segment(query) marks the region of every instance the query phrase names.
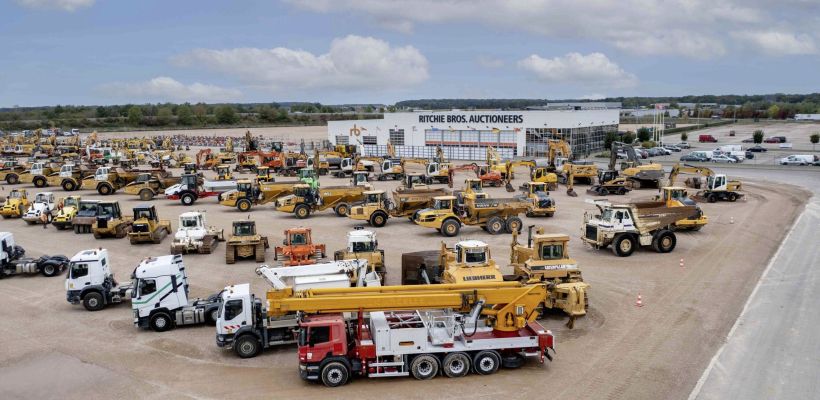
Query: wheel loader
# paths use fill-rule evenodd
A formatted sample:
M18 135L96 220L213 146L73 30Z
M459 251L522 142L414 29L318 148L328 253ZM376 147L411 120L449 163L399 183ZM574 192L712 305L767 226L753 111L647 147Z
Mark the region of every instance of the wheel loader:
M96 240L97 239L109 237L118 238L125 238L132 229L133 220L131 217L123 215L118 201L100 201L97 205L97 216L92 226L92 232Z
M160 244L164 238L171 233L171 224L169 220L159 220L155 206L151 205L142 205L133 208L133 221L131 230L128 234L129 240L131 244L148 243Z
M269 246L268 237L257 234L255 221L251 220L243 220L239 221L234 221L232 225L232 234L226 242L226 264L234 264L237 258L244 259L253 257L256 262L265 262L265 251Z
M6 198L5 201L0 209L0 215L4 218L19 218L23 216L30 205L30 202L27 196L27 191L24 189L13 189Z
M291 228L284 231L285 238L283 239L282 246L275 246L274 260L283 260L285 266L292 266L314 264L319 260L325 258L326 248L324 244L314 244L312 241L312 232L311 228Z

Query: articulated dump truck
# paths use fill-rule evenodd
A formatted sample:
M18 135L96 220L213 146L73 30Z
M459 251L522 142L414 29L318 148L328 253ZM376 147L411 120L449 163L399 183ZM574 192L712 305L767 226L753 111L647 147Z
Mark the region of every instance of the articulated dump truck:
M357 206L351 207L349 214L350 219L367 221L373 227L384 227L389 217L411 217L418 211L430 206L434 197L446 195L447 191L442 188L433 189L426 187L409 189L401 188L392 192L392 200L388 198L385 191L381 190L368 191L364 192L364 204Z

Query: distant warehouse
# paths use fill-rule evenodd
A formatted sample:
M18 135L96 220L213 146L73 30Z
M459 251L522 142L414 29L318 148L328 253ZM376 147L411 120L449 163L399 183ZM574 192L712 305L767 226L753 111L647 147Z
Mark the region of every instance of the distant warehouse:
M581 157L603 149L606 132L617 133L620 110L616 108L580 109L576 107L571 109L557 109L509 111L482 110L468 111L422 111L385 113L383 119L328 121L328 140L335 144L359 144L365 156L380 156L385 154L388 142L396 148L396 156L434 158L436 146L441 146L447 159L474 160L484 160L487 146L495 147L503 158L524 157L543 157L547 155L547 141L557 135L564 137L570 144L575 155Z

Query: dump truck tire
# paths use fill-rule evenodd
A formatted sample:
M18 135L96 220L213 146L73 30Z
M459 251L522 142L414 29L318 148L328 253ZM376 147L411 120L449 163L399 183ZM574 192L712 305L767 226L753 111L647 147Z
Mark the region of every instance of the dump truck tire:
M654 236L652 245L655 251L661 253L668 253L674 250L676 243L676 237L674 233L666 229L662 229L657 232Z
M17 176L13 174L11 174L6 177L6 179L7 183L11 185L18 183L19 180Z
M387 214L382 211L375 211L371 216L369 221L372 226L377 227L381 227L385 226L386 223L388 218Z
M473 370L480 375L489 375L498 371L501 363L501 356L495 351L480 351L473 358Z
M328 387L336 387L344 385L349 380L349 370L343 363L335 361L334 362L330 362L323 367L321 373L321 378L324 385Z
M428 380L433 378L438 374L439 366L437 358L431 355L423 354L414 358L410 366L413 377L419 380Z
M452 237L457 236L460 230L460 224L457 220L453 219L448 219L443 222L441 226L440 232L447 237Z
M301 204L296 206L294 210L294 215L299 219L305 219L309 217L310 215L310 207L304 204Z
M252 205L249 199L241 199L237 204L237 209L240 211L244 212L248 212L251 208Z
M488 221L486 225L488 234L489 233L492 235L496 235L504 232L505 228L505 224L504 220L497 216L495 217L491 217Z
M349 209L350 209L348 205L343 203L336 206L334 210L337 216L342 217L346 217L349 213Z
M631 255L634 251L637 243L633 236L629 234L621 234L616 236L613 242L612 250L614 254L620 257L626 257Z
M62 188L66 191L71 191L75 190L76 186L74 182L70 180L66 180L62 182Z
M523 225L522 220L518 217L514 216L507 219L505 227L507 233L514 233L512 232L520 233L522 229Z
M98 193L103 196L111 194L113 191L113 187L109 184L105 183L100 185L99 185L97 189Z
M154 195L153 191L149 189L144 189L139 192L139 197L141 201L149 201L153 199Z
M38 188L41 188L46 186L46 179L42 177L35 177L33 181L34 186Z

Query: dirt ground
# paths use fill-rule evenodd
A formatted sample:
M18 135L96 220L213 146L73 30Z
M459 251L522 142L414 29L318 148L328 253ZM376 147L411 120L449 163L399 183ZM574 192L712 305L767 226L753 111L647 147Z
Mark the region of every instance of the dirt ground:
M556 360L543 366L531 360L521 370L503 370L489 377L473 376L453 380L442 377L422 383L410 378L357 380L339 389L329 389L299 380L294 346L270 350L253 359L243 360L216 347L214 329L207 326L180 328L163 334L134 328L129 305L123 304L92 313L65 301L64 277L20 276L0 280L0 399L60 398L64 399L139 398L166 396L173 398L307 398L324 395L333 398L382 398L387 394L407 398L496 398L514 393L520 398L553 398L679 399L687 396L735 320L760 275L810 194L792 185L773 188L745 180L747 202L701 204L711 223L698 233L679 233L677 249L669 255L640 250L629 258L618 258L609 251L586 248L578 238L584 210L591 210L581 184L578 198L569 198L561 189L553 194L560 208L554 218L525 218L525 224L543 225L547 231L572 234L571 251L591 286L589 315L567 330L564 317L550 316L541 322L556 334ZM171 238L158 245L131 246L126 239L94 240L92 236L27 225L22 220L0 220L0 231L10 231L30 255L64 254L70 257L80 250L101 246L110 250L114 273L123 282L143 257L168 254ZM249 260L226 266L223 243L210 255L185 255L193 296L206 296L230 284L250 282L255 293L263 297L268 285L253 272L257 264ZM325 211L305 220L274 212L270 205L254 208L250 215L273 244L281 242L283 230L294 226L313 227L315 240L327 244L328 252L345 247L346 235L357 223ZM403 220L390 220L385 228L378 229L379 242L387 255L388 283L398 283L401 252L437 249L442 238L435 230L418 227ZM193 208L205 211L209 223L229 230L231 221L249 217L235 209L219 206L212 198L199 201ZM480 239L491 244L496 262L505 266L509 258L510 235L491 236L479 228L465 227L460 238ZM177 226L177 215L188 209L177 202L156 199L160 215ZM126 211L140 202L135 196L115 195ZM656 191L642 190L626 196L634 199L651 197ZM343 184L344 180L322 177L322 185ZM501 189L487 189L494 198L510 196ZM394 182L373 182L376 188L392 189ZM643 308L634 306L638 293L643 297ZM11 187L3 186L0 195L6 195ZM82 196L100 197L87 190Z

